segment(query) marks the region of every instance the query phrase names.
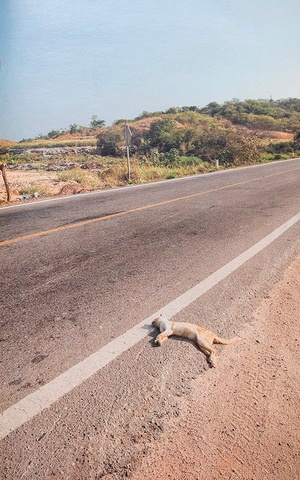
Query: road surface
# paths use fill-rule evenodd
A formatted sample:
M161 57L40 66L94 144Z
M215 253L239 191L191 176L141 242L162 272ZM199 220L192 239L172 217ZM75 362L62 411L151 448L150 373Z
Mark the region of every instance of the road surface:
M253 315L260 301L271 289L300 250L300 159L193 177L5 208L0 211L1 299L1 388L2 433L0 479L49 479L123 478L130 475L137 459L145 455L148 444L167 427L169 420L181 412L181 399L190 393L192 379L201 378L209 367L202 353L186 341L171 340L161 348L153 348L153 332L147 326L155 312L171 312L174 318L201 324L223 336L232 336L253 322Z

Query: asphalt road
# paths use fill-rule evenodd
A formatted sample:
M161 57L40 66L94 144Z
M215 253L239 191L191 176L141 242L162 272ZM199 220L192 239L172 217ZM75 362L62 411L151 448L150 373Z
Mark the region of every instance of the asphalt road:
M300 212L300 159L181 179L5 208L0 210L1 301L1 382L0 403L2 412L107 344L205 279ZM144 451L148 441L165 427L171 415L180 414L180 397L189 392L189 379L203 374L208 367L203 355L186 342L171 340L160 349L154 348L150 334L62 398L4 438L1 443L0 479L93 478L120 478L129 472L136 456ZM259 301L279 278L286 267L300 251L300 225L298 221L291 228L229 276L176 315L177 319L200 323L226 337L238 333L243 324L250 323Z

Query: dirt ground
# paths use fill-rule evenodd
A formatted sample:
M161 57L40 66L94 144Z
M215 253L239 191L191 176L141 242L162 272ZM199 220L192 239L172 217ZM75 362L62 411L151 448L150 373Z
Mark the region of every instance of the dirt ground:
M290 266L282 280L271 292L268 298L264 298L255 316L255 321L242 332L242 341L237 345L225 347L219 352L217 368L208 370L205 374L193 381L191 393L186 399L180 416L173 419L169 427L150 447L146 456L141 460L131 480L179 480L200 480L204 479L217 480L267 480L300 479L300 417L299 413L300 391L299 363L300 359L300 334L299 330L300 308L299 296L300 280L300 257Z
M50 172L46 172L43 174L39 172L7 170L7 176L10 188L11 198L10 204L25 203L29 201L35 201L36 199L30 194L25 195L25 199L19 192L21 188L35 185L38 194L36 198L41 200L41 196L38 191L41 189L46 192L45 198L49 197L76 194L86 191L83 186L75 182L74 183L58 181L56 173ZM6 204L7 196L2 177L0 174L0 206L4 206ZM33 186L31 190L35 190Z

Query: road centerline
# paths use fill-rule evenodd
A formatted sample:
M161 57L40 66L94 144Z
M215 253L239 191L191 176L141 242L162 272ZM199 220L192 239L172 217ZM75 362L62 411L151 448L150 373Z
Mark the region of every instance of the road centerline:
M110 214L82 221L74 222L74 223L46 230L40 231L6 240L0 241L0 247L5 246L32 239L52 234L85 226L114 218L123 216L159 207L177 202L186 200L198 197L212 193L228 189L247 184L267 178L282 175L300 169L300 167L295 167L297 168L290 169L283 172L278 172L261 176L227 185L200 192L171 199L130 209L120 212Z
M63 373L16 403L0 414L0 439L2 439L29 421L87 380L122 354L146 337L152 329L151 324L152 320L161 313L169 317L173 316L201 297L205 293L215 286L282 235L290 228L300 221L300 212L225 265L184 293L133 327Z

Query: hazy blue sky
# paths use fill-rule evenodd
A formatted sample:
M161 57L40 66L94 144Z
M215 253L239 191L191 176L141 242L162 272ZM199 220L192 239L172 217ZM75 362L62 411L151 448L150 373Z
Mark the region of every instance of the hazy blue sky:
M93 114L106 121L107 125L120 118L132 119L144 111L164 110L172 106L196 105L202 107L212 101L222 102L234 98L244 99L300 97L300 65L299 56L300 34L300 0L59 0L0 0L0 138L18 140L47 133L53 129L68 127L72 123L88 126Z

